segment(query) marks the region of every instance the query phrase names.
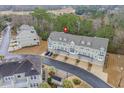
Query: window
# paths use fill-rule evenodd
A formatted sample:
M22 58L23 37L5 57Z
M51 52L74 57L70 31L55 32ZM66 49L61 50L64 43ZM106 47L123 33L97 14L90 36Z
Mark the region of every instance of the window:
M34 31L31 31L31 33L34 33Z
M36 83L37 88L38 87L38 83Z
M21 76L19 75L16 77L21 78Z
M8 79L6 76L5 80L7 81Z
M33 87L32 83L31 85L30 83L30 87Z
M5 80L8 81L12 79L10 77L6 77Z
M38 87L38 83L32 83L34 84L30 84L30 87Z
M38 83L34 83L34 87L38 87Z
M32 75L31 77L31 81L33 79Z
M36 76L34 76L34 79L36 79Z
M31 80L36 79L36 76L31 76Z

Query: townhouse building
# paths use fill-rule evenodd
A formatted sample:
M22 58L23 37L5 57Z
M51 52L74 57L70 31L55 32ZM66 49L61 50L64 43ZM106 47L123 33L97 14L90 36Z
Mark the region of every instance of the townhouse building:
M20 26L20 27L17 31L17 35L15 37L11 37L9 49L8 51L12 51L20 49L24 47L30 46L39 45L40 41L39 37L36 32L36 31L33 26L25 25L24 25ZM2 42L2 38L0 38L0 44Z
M40 42L39 37L36 32L36 31L33 26L26 25L22 25L17 31L17 34L16 39L22 47L31 46L35 45L39 45Z
M42 78L41 67L39 67L39 65L41 65L41 63L35 62L33 62L33 63L28 60L22 60L24 61L13 62L9 62L1 64L0 65L0 87L5 88L34 88L39 87L42 82ZM35 67L37 66L33 64L37 64L38 66L38 67Z
M84 61L89 62L92 64L95 64L103 66L105 61L106 54L109 40L105 38L93 37L81 36L68 34L63 32L52 32L49 37L48 40L48 51L58 54L64 55L68 55L68 56L76 58Z

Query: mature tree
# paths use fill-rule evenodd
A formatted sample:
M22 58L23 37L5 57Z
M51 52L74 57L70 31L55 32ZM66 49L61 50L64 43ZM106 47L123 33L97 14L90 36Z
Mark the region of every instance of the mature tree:
M104 15L104 11L97 10L100 8L97 6L79 6L78 8L77 6L75 13L79 15L85 14L86 15L91 15L91 17L96 18L100 17Z
M81 22L80 26L81 24L80 29L80 30L79 34L82 35L88 36L92 36L93 35L89 33L93 32L92 28L93 30L93 26L92 21L88 20L84 20L82 21Z
M39 8L37 8L33 11L32 16L36 18L38 22L38 24L39 26L41 21L42 22L45 20L50 20L49 12L48 14L47 11L45 9Z
M4 28L4 24L3 26L2 22L0 22L0 33Z
M103 27L102 27L99 29L98 30L96 33L97 38L98 37L107 38L110 40L112 40L114 35L114 30L112 26L108 25Z
M78 8L77 6L75 13L79 15L83 15L81 14L86 13L88 12L88 8L84 6L79 6Z
M6 21L7 21L11 22L11 18L8 16L1 16L0 19L0 32L3 30L6 25Z
M33 12L33 13L30 14L34 17L34 20L36 20L36 24L35 22L36 27L40 27L41 31L44 31L44 23L48 22L49 20L50 22L50 17L49 13L46 13L48 12L44 9L40 8L36 8Z
M124 13L124 9L120 9L117 14L111 14L110 13L109 18L111 25L112 25L116 28L119 28L124 29L124 15L123 17Z
M34 26L38 34L43 40L47 40L48 36L49 36L50 32L51 31L53 26L52 27L53 22L52 24L53 17L54 18L52 14L48 13L45 9L40 8L36 8L33 12L32 15L34 18L33 17L35 24L34 22Z
M12 21L11 17L5 15L4 17L3 15L3 19L6 21L12 22L10 21Z
M104 38L108 38L109 39L109 43L108 50L110 52L116 52L117 46L113 43L113 39L115 31L114 30L112 26L108 25L109 26L100 27L102 28L98 29L97 33L96 31L96 36Z
M77 16L73 14L63 14L65 15L61 15L57 17L54 25L54 29L57 31L63 31L63 28L66 26L68 28L68 32L73 34L76 33L77 33L78 27L78 23L80 20L81 19Z

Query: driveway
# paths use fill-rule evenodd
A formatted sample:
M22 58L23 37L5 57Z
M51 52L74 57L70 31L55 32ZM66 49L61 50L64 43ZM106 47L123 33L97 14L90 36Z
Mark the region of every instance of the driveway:
M44 57L43 60L43 64L50 65L48 66L53 66L57 68L65 71L73 74L77 76L81 79L85 81L93 87L96 88L111 88L111 86L106 83L102 80L89 72L76 66L69 64L59 61Z

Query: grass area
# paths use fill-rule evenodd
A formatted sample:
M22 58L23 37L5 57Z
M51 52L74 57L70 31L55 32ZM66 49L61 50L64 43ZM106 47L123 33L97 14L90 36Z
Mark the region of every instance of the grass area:
M122 79L121 83L121 87L124 87L124 70L122 73L121 72L120 68L123 67L124 69L124 55L110 54L109 53L107 64L106 63L107 67L105 70L108 74L108 83L109 83L114 86L117 87L118 87L118 84L120 80L121 76L121 74L122 74L123 79Z
M72 76L67 79L70 80L72 83L74 88L90 88L92 87L85 82L79 78L75 76ZM79 79L78 80L82 82L79 84L74 84L73 80L75 79Z
M18 54L40 54L46 51L47 49L47 41L41 41L39 46L26 47L15 51L11 53Z

